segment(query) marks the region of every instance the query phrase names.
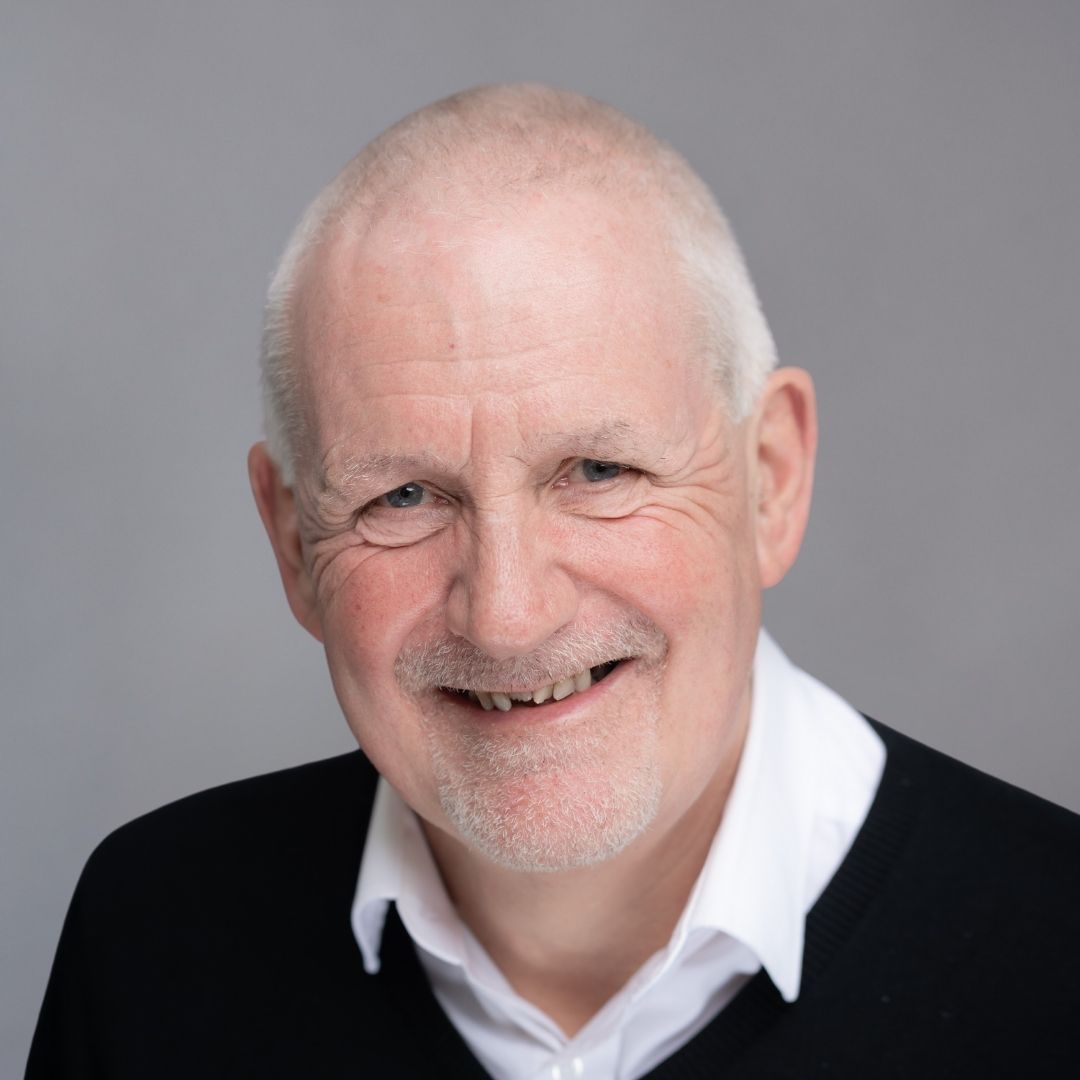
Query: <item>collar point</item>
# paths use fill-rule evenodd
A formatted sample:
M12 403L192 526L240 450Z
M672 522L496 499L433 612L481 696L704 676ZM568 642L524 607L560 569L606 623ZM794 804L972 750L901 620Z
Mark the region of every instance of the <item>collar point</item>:
M800 979L797 977L793 979L782 979L778 981L774 980L774 984L777 988L786 1004L794 1004L798 999L801 987L800 984Z
M381 961L378 954L365 948L361 949L363 966L367 975L377 975L381 968Z

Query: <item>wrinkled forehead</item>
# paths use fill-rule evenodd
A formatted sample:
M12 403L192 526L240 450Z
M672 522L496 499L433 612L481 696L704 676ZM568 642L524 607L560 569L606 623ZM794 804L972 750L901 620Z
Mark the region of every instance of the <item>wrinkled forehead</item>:
M663 214L641 200L612 200L608 194L585 189L552 194L540 189L498 200L472 190L445 192L441 199L390 203L371 215L346 217L314 251L301 277L297 307L299 343L309 362L320 360L322 342L347 327L375 335L386 332L409 307L412 320L434 319L453 310L462 319L500 305L512 311L526 305L537 315L547 305L553 318L574 303L653 299L648 308L637 308L642 319L655 307L691 322L692 305Z
M600 192L535 190L494 201L467 193L422 204L405 203L344 223L316 249L303 276L296 313L297 349L306 430L315 453L325 452L325 429L368 397L378 399L407 367L410 386L428 382L436 389L449 379L463 392L481 394L511 376L519 383L534 370L536 381L556 381L586 365L628 366L639 379L652 363L670 375L673 365L700 362L702 337L693 298L678 265L663 218L653 207Z

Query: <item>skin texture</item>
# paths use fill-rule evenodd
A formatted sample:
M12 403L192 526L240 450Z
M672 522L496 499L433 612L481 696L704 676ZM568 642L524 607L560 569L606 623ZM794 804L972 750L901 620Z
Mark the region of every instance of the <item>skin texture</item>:
M745 736L761 589L778 582L795 558L808 514L816 431L810 377L794 368L774 372L752 417L732 424L697 353L685 290L647 206L619 206L588 191L525 194L484 216L411 206L330 238L305 268L298 320L307 437L294 488L285 488L261 443L249 456L252 484L294 614L323 644L342 709L363 750L418 814L457 909L515 987L573 1034L670 935L720 819ZM625 627L635 626L640 652L589 692L534 709L488 714L400 672L404 656L414 676L440 647L458 649L458 684L475 689L526 689L623 654L604 655ZM424 487L417 506L394 507L385 495L411 483ZM615 462L620 470L596 470L588 461Z

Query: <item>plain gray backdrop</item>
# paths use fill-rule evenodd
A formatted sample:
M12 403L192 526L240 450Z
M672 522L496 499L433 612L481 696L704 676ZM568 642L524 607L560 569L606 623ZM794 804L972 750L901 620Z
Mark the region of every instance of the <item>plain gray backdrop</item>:
M684 152L716 190L744 246L785 362L808 367L819 386L822 435L815 509L799 566L767 600L767 623L792 657L871 714L943 750L1073 808L1080 808L1075 702L1080 691L1077 464L1080 138L1080 5L1069 2L578 2L396 2L32 3L8 3L0 42L2 278L0 282L0 520L3 716L0 778L0 1075L20 1073L66 905L83 861L103 834L135 815L204 786L352 748L317 647L291 620L246 484L245 451L258 436L256 350L263 291L277 253L301 208L361 145L407 111L472 83L529 78L591 93L638 117Z

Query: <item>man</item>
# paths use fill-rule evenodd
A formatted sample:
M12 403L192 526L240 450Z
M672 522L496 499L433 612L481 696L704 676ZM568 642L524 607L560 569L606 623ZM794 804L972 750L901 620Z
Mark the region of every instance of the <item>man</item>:
M194 796L121 829L93 855L72 904L34 1045L29 1076L426 1076L1001 1076L1064 1065L1077 923L1076 819L870 723L788 661L760 629L760 595L793 565L808 517L816 435L813 387L805 371L776 367L773 344L733 237L703 184L676 153L614 110L575 95L527 86L480 88L419 111L375 140L314 203L293 236L270 291L264 349L268 441L250 452L252 486L295 618L324 644L336 693L363 752Z

